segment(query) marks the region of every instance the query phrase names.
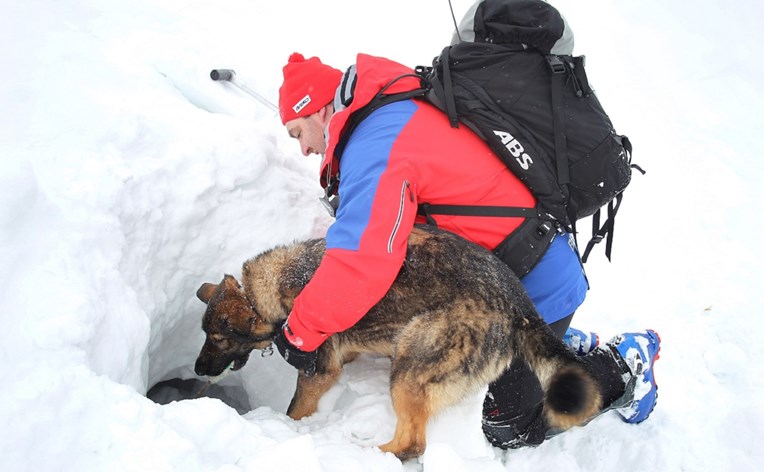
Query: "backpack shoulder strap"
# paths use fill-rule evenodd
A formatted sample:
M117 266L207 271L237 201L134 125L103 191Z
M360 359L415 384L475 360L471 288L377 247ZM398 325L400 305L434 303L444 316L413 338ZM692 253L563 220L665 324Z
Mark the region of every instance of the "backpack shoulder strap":
M427 74L427 77L433 90L434 94L427 94L430 101L442 96L444 103L442 108L446 114L450 122L451 128L458 128L459 122L454 94L453 90L450 66L450 51L452 46L446 46L443 50L440 56L436 59L440 64L443 80L443 86L439 80L435 68L423 69L421 73Z
M423 75L415 73L404 74L393 79L378 92L367 105L356 111L351 115L335 148L334 154L338 160L340 159L348 140L356 127L374 111L386 105L400 101L425 96L429 89ZM389 94L384 94L395 82L407 77L414 77L420 79L422 85L420 88L404 92Z

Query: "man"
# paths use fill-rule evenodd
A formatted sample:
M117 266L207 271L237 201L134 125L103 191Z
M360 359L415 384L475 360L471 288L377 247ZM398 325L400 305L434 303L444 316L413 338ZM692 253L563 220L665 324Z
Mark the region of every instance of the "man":
M404 261L408 236L415 223L426 223L425 216L417 213L419 204L486 205L534 208L535 198L519 179L493 154L487 144L466 127L452 128L444 114L424 101L408 99L389 104L372 111L348 133L348 125L385 86L388 94L411 91L421 86L410 68L386 59L361 54L345 74L314 57L307 59L295 52L286 64L279 99L280 116L290 135L299 141L303 154L323 154L320 179L328 194L339 194L336 220L327 232L327 253L311 281L296 299L291 315L274 340L279 350L298 370L310 368L315 359L314 351L331 335L353 326L390 288ZM652 365L658 356L659 338L653 331L621 335L583 357L600 381L605 410L616 409L627 422L640 423L652 412L657 397ZM494 445L506 448L537 445L552 434L541 413L541 386L523 362L516 362L491 386L484 404L483 430ZM561 231L541 258L521 280L539 312L559 337L563 337L577 308L583 302L588 286L572 236ZM430 215L430 221L492 251L522 224L525 218Z

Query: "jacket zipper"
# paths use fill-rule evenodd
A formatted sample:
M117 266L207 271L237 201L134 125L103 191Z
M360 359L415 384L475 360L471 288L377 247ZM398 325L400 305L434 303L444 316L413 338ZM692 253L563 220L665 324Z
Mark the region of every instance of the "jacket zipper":
M390 255L393 251L393 244L400 228L401 223L403 216L405 205L406 194L410 184L409 184L408 180L404 180L402 186L400 195L399 208L398 214L392 231L388 241L387 251Z

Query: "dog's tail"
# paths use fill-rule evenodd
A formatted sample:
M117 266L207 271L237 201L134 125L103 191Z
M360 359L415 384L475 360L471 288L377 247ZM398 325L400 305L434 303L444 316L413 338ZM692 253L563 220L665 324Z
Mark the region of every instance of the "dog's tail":
M583 423L600 412L602 400L598 383L593 374L574 352L567 347L550 332L542 335L544 339L540 344L538 336L536 343L532 339L522 340L524 354L528 363L539 379L544 392L544 412L551 427L564 430Z

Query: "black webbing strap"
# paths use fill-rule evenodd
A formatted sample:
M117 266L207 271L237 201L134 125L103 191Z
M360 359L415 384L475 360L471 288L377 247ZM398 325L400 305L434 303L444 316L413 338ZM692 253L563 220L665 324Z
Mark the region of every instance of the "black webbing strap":
M582 257L582 262L586 262L589 255L594 246L599 243L605 238L606 240L606 255L609 261L611 260L611 253L613 238L615 217L622 200L623 194L619 193L608 205L607 212L607 218L603 226L600 226L600 209L592 215L592 227L593 235L587 245Z
M350 127L345 129L344 132L350 135L353 130L367 117L373 112L385 105L422 96L428 91L424 88L422 88L404 92L387 95L378 93L368 105L352 114L352 123Z
M437 89L436 91L437 95L444 97L446 112L452 128L459 128L459 120L458 120L452 82L450 66L450 57L449 53L451 46L447 46L442 52L441 59L441 64L443 80L443 89L437 80L432 81L432 86Z
M432 215L472 216L487 217L520 217L527 218L538 217L539 214L536 208L508 207L500 206L456 205L433 205L426 203L418 204L418 214L425 216L428 224L437 225Z
M558 182L561 186L569 184L570 181L565 130L565 120L563 114L563 105L562 94L567 74L565 65L557 55L546 56L551 70L551 95L553 118L553 126Z
M605 238L606 240L606 249L605 253L609 261L611 260L611 253L613 241L613 236L615 224L615 217L621 203L623 197L623 193L619 193L608 205L607 212L607 219L601 228L600 223L600 214L601 210L599 208L592 216L592 237L586 247L582 257L582 262L586 262L593 247ZM627 154L628 161L631 161L632 149L631 141L625 136L619 136L622 144ZM644 174L646 173L639 165L630 163L630 168L635 169ZM576 239L577 232L575 224L574 222L573 231Z
M423 76L416 73L404 74L393 79L387 84L371 99L369 103L352 114L347 123L335 148L334 154L335 158L339 160L342 156L346 145L356 127L373 112L382 107L389 104L405 100L423 96L427 93L428 89L426 85L423 81ZM396 82L407 77L412 77L421 80L422 87L411 91L390 94L386 95L385 92ZM347 106L353 98L352 93L345 98L343 104Z

